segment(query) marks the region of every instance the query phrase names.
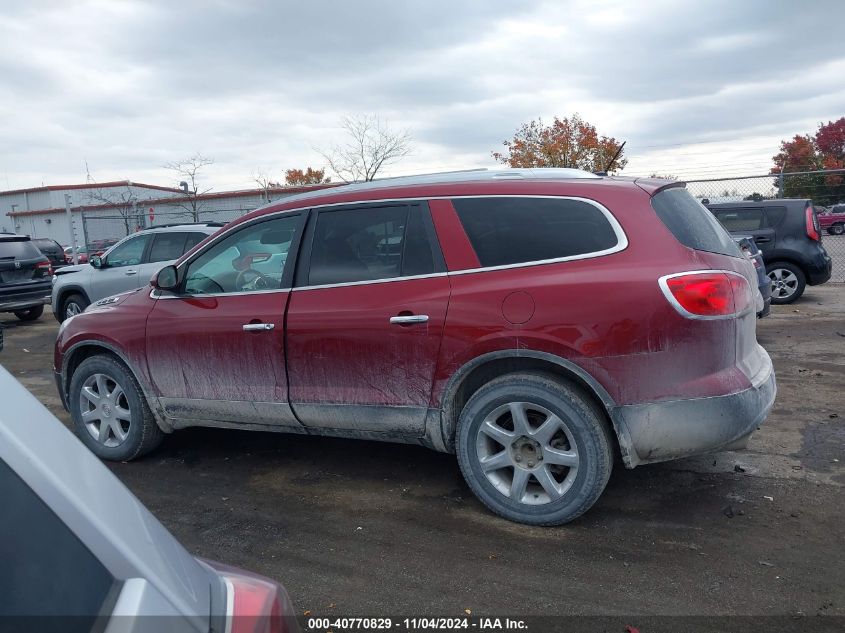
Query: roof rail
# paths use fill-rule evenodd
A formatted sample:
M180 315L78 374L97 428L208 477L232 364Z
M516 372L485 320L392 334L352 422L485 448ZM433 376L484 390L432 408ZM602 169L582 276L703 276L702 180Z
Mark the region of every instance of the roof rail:
M163 224L156 224L145 228L145 230L164 228L169 228L181 226L199 226L218 227L222 227L226 225L226 223L214 221L216 222L183 222Z

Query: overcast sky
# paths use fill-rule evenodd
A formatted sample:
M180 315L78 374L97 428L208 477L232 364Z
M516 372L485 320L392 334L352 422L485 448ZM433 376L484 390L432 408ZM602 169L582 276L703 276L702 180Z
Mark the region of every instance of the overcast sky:
M550 2L431 0L252 2L245 0L140 2L3 0L0 25L0 189L84 182L86 162L95 180L127 179L160 184L175 184L162 164L199 152L215 158L204 180L216 190L254 186L252 176L258 169L281 181L285 168L324 165L316 149L342 140L338 122L343 115L371 113L414 136L414 153L383 173L395 175L495 165L490 155L523 121L579 113L602 133L627 141L628 174L669 173L683 177L765 173L780 139L813 130L818 123L845 115L845 1L672 1Z

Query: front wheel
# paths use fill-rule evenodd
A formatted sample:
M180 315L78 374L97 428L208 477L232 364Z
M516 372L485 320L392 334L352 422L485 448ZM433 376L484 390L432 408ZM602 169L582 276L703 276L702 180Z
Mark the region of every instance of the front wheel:
M838 223L833 225L829 231L833 235L842 235L845 231L845 224Z
M44 308L43 304L24 310L15 311L14 313L17 318L23 321L32 321L36 320L42 316Z
M134 377L122 363L112 356L98 355L85 359L72 375L68 399L75 433L90 450L103 459L119 461L127 461L148 453L160 444L164 435L156 423L142 392Z
M610 433L602 413L591 400L577 388L550 375L530 373L515 373L497 378L481 388L472 396L460 415L456 439L458 459L464 478L476 496L491 510L512 521L535 525L559 525L573 520L588 510L603 492L611 472L613 461Z
M84 296L78 293L73 293L65 299L61 310L62 320L81 314L88 307L89 303Z
M802 296L806 286L806 279L802 270L793 264L786 262L776 262L767 266L767 273L772 285L771 300L773 304L789 304L795 301Z

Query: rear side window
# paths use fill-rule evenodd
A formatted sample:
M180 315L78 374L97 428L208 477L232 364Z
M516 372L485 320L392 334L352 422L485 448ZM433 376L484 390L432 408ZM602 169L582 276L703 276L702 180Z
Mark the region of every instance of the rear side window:
M153 238L153 242L150 251L149 258L149 262L158 262L177 259L183 254L185 241L187 233L181 232L173 232L171 233L156 233Z
M765 212L770 226L775 227L779 225L783 220L786 214L786 207L766 207Z
M25 240L15 239L10 240L0 240L0 260L16 260L41 258L42 254L29 238Z
M0 460L0 497L3 501L4 510L0 515L0 559L4 565L0 576L0 620L7 616L61 616L61 621L46 619L30 624L41 630L53 630L65 632L90 631L97 615L109 595L114 579L108 571L63 522L18 476L6 463Z
M207 235L203 233L188 233L183 253L190 250L205 239Z
M738 232L743 231L754 231L766 228L766 220L762 209L757 208L753 209L745 209L717 210L714 212L717 218L728 231Z
M659 192L652 199L651 204L659 218L681 244L693 249L736 257L741 255L738 247L727 231L706 208L684 188L674 187Z
M580 200L556 198L482 197L451 200L482 267L507 265L557 259L604 252L617 246L620 241L609 220L597 206Z

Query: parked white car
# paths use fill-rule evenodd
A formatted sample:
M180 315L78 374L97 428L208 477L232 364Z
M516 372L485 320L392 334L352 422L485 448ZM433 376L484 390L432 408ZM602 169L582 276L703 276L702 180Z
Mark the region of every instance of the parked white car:
M223 226L219 223L198 223L161 226L135 233L125 238L113 246L100 257L92 256L86 264L66 266L55 272L51 297L52 311L59 322L84 311L87 306L99 299L138 288L148 283L153 274L163 267L174 262L190 249Z

